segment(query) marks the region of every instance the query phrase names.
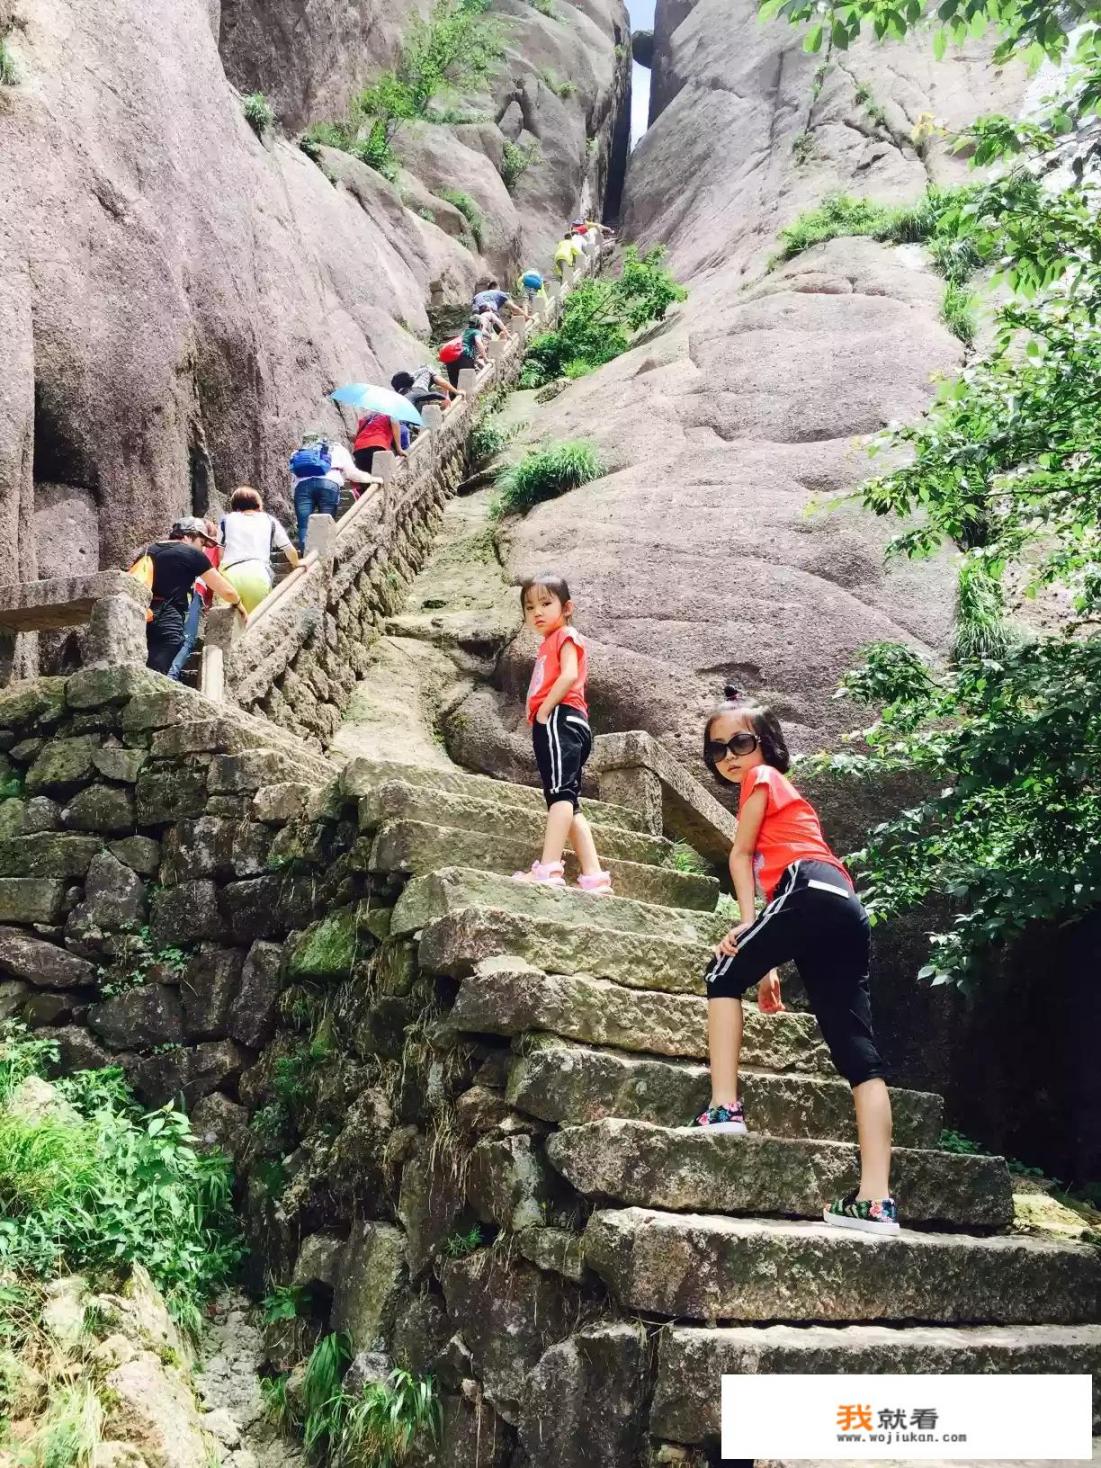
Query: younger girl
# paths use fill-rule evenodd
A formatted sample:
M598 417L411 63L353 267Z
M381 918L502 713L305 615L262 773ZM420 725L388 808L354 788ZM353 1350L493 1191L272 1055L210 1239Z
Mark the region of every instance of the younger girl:
M824 840L816 812L784 776L791 760L778 721L768 709L739 699L736 690L728 687L726 700L711 713L704 732L704 761L719 780L740 785L738 823L729 865L742 920L723 938L705 972L708 1001L712 1102L693 1124L724 1132L746 1132L744 1113L737 1096L737 1073L743 1027L742 994L760 981L762 1008L779 1008L779 986L773 968L794 960L836 1068L853 1088L861 1161L860 1188L826 1205L823 1216L828 1224L879 1234L898 1233L897 1209L889 1193L891 1111L882 1062L873 1036L868 982L870 925L846 871ZM754 877L768 905L755 916Z
M582 869L577 887L591 893L611 893L611 875L601 870L589 823L579 811L581 773L593 747L585 693L588 657L583 637L568 623L574 609L566 581L554 573L545 573L523 582L520 598L526 622L542 637L528 691L527 718L532 727L534 752L549 811L541 859L535 861L529 871L514 873L514 880L558 887L565 887L563 854L568 837Z

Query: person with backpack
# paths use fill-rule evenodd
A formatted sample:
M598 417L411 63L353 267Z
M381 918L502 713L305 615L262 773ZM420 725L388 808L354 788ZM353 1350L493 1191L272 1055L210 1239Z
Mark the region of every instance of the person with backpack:
M229 511L220 522L222 548L221 574L238 592L246 612L251 613L271 591L273 584L271 558L276 549L282 550L293 567L298 564L299 556L282 525L263 509L263 502L257 490L249 486L240 486L232 492Z
M343 445L327 441L320 432L312 430L303 435L300 445L290 459L293 499L297 522L297 540L299 554L304 554L309 519L312 514L327 514L336 519L341 489L346 479L353 484L368 484L374 482L371 475L357 468L350 452Z
M154 671L167 674L185 642L185 622L194 583L199 577L213 593L245 614L239 593L226 577L213 568L203 549L210 541L205 523L196 517L185 517L175 522L167 539L148 545L130 567L130 573L150 588L151 602L147 617L147 665Z
M472 314L462 335L444 344L439 351L439 359L446 367L450 384L457 389L460 371L467 368L476 370L486 360L487 348L479 317Z
M534 269L528 269L517 279L517 292L522 294L527 303L529 320L534 311L548 307L549 301L542 274Z

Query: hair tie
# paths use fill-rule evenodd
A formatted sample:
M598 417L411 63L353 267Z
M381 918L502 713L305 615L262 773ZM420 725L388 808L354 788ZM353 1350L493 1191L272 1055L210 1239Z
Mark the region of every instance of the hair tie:
M741 690L733 684L726 684L723 689L724 697L727 701L733 702L738 700L741 695Z

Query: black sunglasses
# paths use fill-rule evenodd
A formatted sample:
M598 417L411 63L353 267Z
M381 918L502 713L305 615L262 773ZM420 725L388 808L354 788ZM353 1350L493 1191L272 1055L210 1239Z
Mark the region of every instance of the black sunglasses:
M706 748L709 760L716 765L722 762L728 755L741 756L748 755L758 748L760 741L757 735L748 731L738 731L726 742L708 740Z

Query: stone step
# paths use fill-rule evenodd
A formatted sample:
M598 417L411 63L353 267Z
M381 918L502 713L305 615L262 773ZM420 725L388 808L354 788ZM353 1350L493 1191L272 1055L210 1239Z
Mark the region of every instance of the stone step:
M400 872L418 877L430 875L450 863L509 876L516 870L527 869L541 846L528 840L402 819L384 824L375 835L369 866L374 872ZM604 866L610 873L616 893L646 903L714 912L719 888L715 879L634 862L605 859ZM573 853L566 853L566 880L575 883L580 869Z
M509 876L459 867L445 867L408 883L394 909L391 930L395 936L407 935L446 916L469 909L495 909L517 917L528 923L546 922L591 933L594 928L609 936L629 935L675 942L695 954L697 966L691 989L702 991L702 971L712 945L729 926L729 919L718 914L666 907L617 896L595 896L572 889L557 889L515 882Z
M641 1121L610 1118L561 1129L547 1139L546 1152L552 1163L582 1195L671 1211L786 1216L821 1219L822 1205L856 1185L859 1175L859 1154L855 1143L761 1135L709 1135L707 1131L659 1126ZM895 1148L892 1159L892 1184L904 1225L939 1224L968 1228L1001 1229L1012 1223L1013 1211L1010 1177L1002 1157L956 1155L929 1149Z
M1091 1324L1101 1314L1101 1251L1087 1244L1061 1244L1011 1235L978 1238L967 1234L914 1232L905 1228L897 1236L883 1237L834 1228L824 1223L738 1219L706 1214L679 1214L634 1207L593 1213L583 1236L583 1256L624 1308L689 1321L837 1323L886 1321L952 1324Z
M396 779L423 789L470 796L529 811L546 812L545 802L540 787L520 785L458 770L450 770L393 761L355 758L346 765L340 778L345 796L357 799L369 795L374 788L387 781ZM610 825L623 830L646 831L644 819L640 813L619 805L586 799L583 804L584 812L594 826Z
M509 1103L543 1120L570 1125L616 1117L676 1126L699 1114L710 1098L710 1075L706 1065L565 1042L551 1035L529 1045L511 1063L508 1084ZM739 1086L751 1131L777 1137L813 1137L843 1141L856 1140L851 1087L841 1079L795 1074L781 1075L742 1069ZM891 1088L895 1143L902 1147L934 1147L943 1122L943 1099L935 1094ZM747 1009L746 1018L767 1032L768 1021Z
M1089 1374L1094 1379L1094 1432L1101 1430L1101 1325L1048 1325L980 1326L913 1326L906 1328L870 1325L841 1327L776 1325L719 1328L673 1327L660 1332L650 1430L654 1436L686 1444L717 1444L721 1429L721 1379L723 1375L798 1374Z
M457 792L441 791L395 779L379 784L359 800L360 829L373 830L390 821L408 820L526 841L536 851L541 847L545 824L545 811ZM672 842L646 833L605 825L600 827L598 851L606 859L667 866L674 848Z
M549 1031L568 1039L645 1053L700 1058L707 1056L707 1001L700 997L631 990L615 983L582 975L550 975L513 958L486 958L475 973L464 979L447 1020L452 1027L465 1032L510 1035ZM812 1016L791 1012L769 1017L747 1008L742 1053L746 1065L762 1070L815 1072L833 1075L832 1066Z
M430 923L422 932L419 952L421 968L459 978L472 972L481 960L504 954L558 973L602 977L637 991L657 991L697 996L704 1004L702 975L708 952L702 945L665 938L631 934L574 923L537 920L493 908L471 908ZM592 903L604 903L610 899L591 897Z

